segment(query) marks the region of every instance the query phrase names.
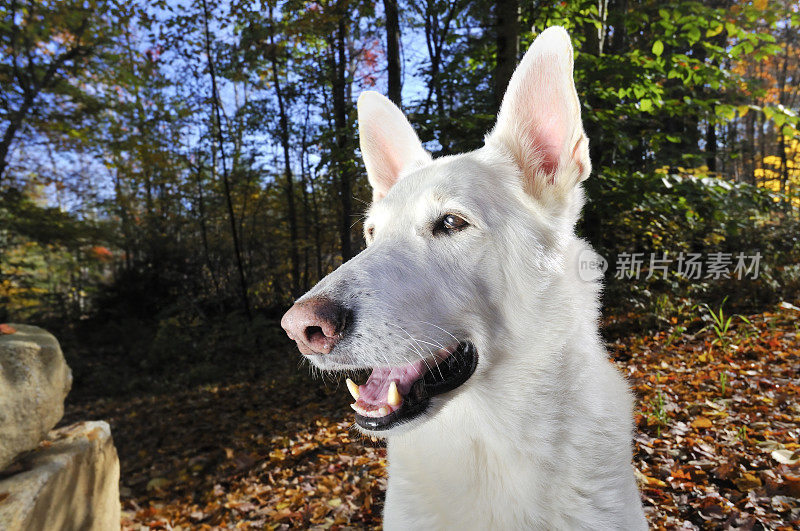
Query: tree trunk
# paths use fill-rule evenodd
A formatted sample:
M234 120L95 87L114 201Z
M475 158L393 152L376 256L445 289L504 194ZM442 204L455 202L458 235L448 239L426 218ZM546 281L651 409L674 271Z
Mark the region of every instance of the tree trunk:
M611 36L609 44L610 46L609 53L615 54L626 48L628 39L627 29L624 23L628 15L628 0L616 0L611 2L613 7L609 12L613 13L611 24L613 25L613 33Z
M121 183L119 158L115 155L115 163L116 169L114 173L114 185L116 198L115 202L120 216L121 224L123 235L124 259L124 265L126 272L131 270L133 260L132 243L130 224L130 220L123 196L123 192Z
M195 169L197 196L198 206L199 222L201 230L201 237L206 265L209 271L214 289L215 295L219 299L220 286L211 258L210 249L208 240L206 215L205 210L205 201L202 183L202 174L203 164L200 161Z
M234 247L235 258L239 277L240 290L243 308L248 319L252 321L252 313L249 298L236 221L235 213L232 202L230 185L227 170L222 131L222 124L214 66L211 51L209 24L209 13L206 0L202 1L204 17L205 45L212 87L212 106L214 113L216 130L222 168L223 185Z
M706 164L710 172L716 172L717 170L716 160L717 156L717 138L716 125L710 116L706 128L706 145L705 149L706 153Z
M786 152L785 137L779 127L778 130L778 147L780 160L781 164L780 169L780 174L779 189L782 194L784 194L781 200L781 205L785 207L788 205L787 196L788 198L788 168Z
M608 6L609 0L597 0L597 19L587 19L583 26L583 31L585 39L583 45L583 51L596 56L602 55L607 35L607 26ZM594 22L599 22L600 26L599 29Z
M400 52L400 37L399 14L397 0L384 0L384 7L386 19L387 46L388 94L389 99L395 103L398 107L402 108L402 86Z
M7 159L12 142L33 104L33 97L26 96L19 108L13 115L4 132L2 140L0 140L0 184L1 184L7 168Z
M781 199L781 205L785 208L791 204L787 201L788 187L788 166L786 152L785 136L782 125L776 125L776 133L778 137L778 144L779 156L781 163L779 181L779 189L783 196ZM790 28L787 24L785 39L785 51L783 61L778 79L778 88L779 92L778 97L779 102L782 106L786 107L786 85L789 60L790 38Z
M763 170L764 167L764 160L766 157L766 133L764 129L766 117L763 111L759 111L759 128L758 126L759 134L759 164ZM762 183L766 180L764 175L762 182Z
M304 237L308 242L313 234L316 281L322 278L321 223L313 180L309 174L308 150L309 146L308 137L308 127L310 115L311 102L309 98L306 102L304 125L301 139L300 172L303 207L307 214L304 218ZM310 287L310 273L306 273L303 287L306 292Z
M331 50L336 58L334 61L335 67L333 85L333 97L334 119L336 131L336 157L340 188L339 192L342 209L339 228L342 260L344 263L353 256L353 251L350 226L353 211L351 174L349 166L348 147L350 143L350 135L347 120L346 81L346 53L345 49L347 5L347 1L340 1L339 6L339 19L335 39L335 51Z
M519 50L519 0L499 0L496 4L497 32L497 59L494 78L494 94L495 112L499 111L503 96L513 73L516 67Z
M293 298L300 297L300 271L298 247L298 231L294 192L294 176L291 168L290 149L290 139L286 107L282 89L278 75L277 58L277 52L274 40L274 25L272 6L270 5L269 11L271 52L270 56L272 76L279 110L279 135L283 153L284 164L285 186L290 234L290 256L292 276L291 286Z
M756 163L755 159L756 155L755 148L755 111L751 111L747 113L745 121L745 139L746 153L744 158L745 162L745 175L748 182L754 185L756 184L755 177L755 173Z
M428 115L434 94L436 95L438 119L443 123L447 118L444 104L445 97L441 81L440 73L445 43L453 21L466 4L460 1L455 1L449 4L444 14L444 21L440 23L437 8L437 3L433 0L427 0L424 11L418 10L424 19L426 46L431 64L430 69L430 79L428 91L423 108L422 115ZM442 129L438 139L441 146L440 154L450 154L450 142L447 131Z

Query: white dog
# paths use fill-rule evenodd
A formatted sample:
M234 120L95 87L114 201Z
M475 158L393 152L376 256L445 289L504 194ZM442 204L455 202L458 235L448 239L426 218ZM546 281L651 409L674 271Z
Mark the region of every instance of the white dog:
M384 516L386 529L645 529L646 524L631 462L632 400L625 382L608 358L598 332L600 282L579 276L579 257L593 256L587 244L573 233L584 200L580 183L590 175L588 141L582 128L580 107L572 76L573 62L570 38L563 28L551 27L537 38L511 79L494 130L486 137L484 146L474 152L432 160L399 109L379 94L365 91L358 100L361 148L374 196L364 225L368 248L324 279L288 311L281 323L311 363L323 370L373 369L368 381L360 386L348 380L358 427L367 434L387 438L389 473Z

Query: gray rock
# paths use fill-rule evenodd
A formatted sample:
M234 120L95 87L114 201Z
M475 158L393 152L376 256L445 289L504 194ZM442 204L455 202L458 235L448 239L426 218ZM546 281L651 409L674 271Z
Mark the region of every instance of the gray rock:
M0 481L0 529L19 531L35 530L84 531L120 530L119 478L120 474L118 457L112 439L109 425L105 421L79 423L51 432L47 440L17 463L25 469Z
M64 402L72 384L72 375L55 337L43 329L34 326L11 324L17 333L0 335L0 470L4 469L19 454L32 449L41 441L63 416Z

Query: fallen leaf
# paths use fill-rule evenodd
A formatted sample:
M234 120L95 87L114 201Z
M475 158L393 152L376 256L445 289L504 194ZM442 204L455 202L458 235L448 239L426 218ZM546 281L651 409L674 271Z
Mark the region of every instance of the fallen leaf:
M692 421L691 426L695 428L704 428L702 429L710 428L714 425L711 420L705 417L699 417Z
M708 503L698 511L698 514L705 520L717 519L718 520L724 519L725 517L724 509L717 503Z
M800 498L800 477L796 476L786 475L785 477L784 486L786 493L795 498Z
M17 332L17 330L11 326L7 324L0 324L0 335L8 335L13 334Z
M744 473L742 476L734 480L734 483L740 490L744 492L761 486L761 480L756 476L752 474L748 473Z
M792 453L790 450L782 449L777 449L771 452L771 456L777 461L782 464L792 465L800 463L800 452L796 452Z

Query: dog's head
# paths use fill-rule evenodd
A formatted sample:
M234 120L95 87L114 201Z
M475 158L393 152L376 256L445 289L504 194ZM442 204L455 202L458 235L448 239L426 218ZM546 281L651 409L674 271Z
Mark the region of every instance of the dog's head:
M361 148L374 196L364 224L367 248L324 279L293 305L281 323L309 361L322 370L373 369L368 381L360 387L349 381L358 426L371 433L388 434L412 428L438 415L469 388L486 393L498 393L497 384L520 376L518 371L535 370L535 357L502 361L525 346L543 351L555 350L571 323L557 317L567 296L558 290L567 270L566 256L583 198L579 183L590 175L588 143L581 124L580 107L572 76L573 60L569 37L563 28L554 27L543 32L529 49L511 80L494 129L486 138L484 147L472 153L432 160L399 109L376 92L364 92L358 102Z

